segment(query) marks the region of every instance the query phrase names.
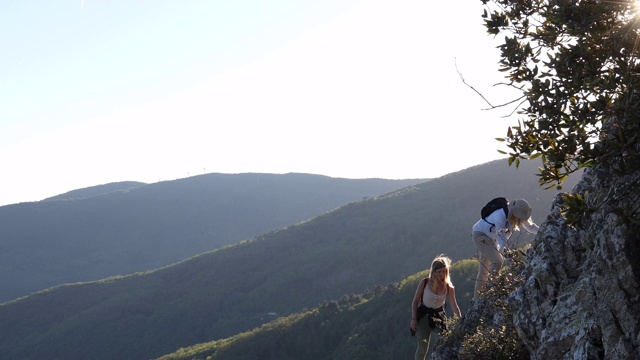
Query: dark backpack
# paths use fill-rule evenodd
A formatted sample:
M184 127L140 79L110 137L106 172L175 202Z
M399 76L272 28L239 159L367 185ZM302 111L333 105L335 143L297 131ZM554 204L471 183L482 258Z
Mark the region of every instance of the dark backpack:
M486 220L487 217L497 210L502 209L507 217L508 219L508 208L509 202L507 198L501 197L497 197L488 202L481 210L481 218L493 226L496 225Z

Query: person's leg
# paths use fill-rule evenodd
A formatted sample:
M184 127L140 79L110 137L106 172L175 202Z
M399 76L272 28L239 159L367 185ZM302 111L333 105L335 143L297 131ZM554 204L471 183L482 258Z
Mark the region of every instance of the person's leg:
M431 334L432 330L430 326L429 327L428 315L418 321L416 330L417 348L414 358L414 360L424 360L428 352L430 341Z
M490 276L494 276L498 274L503 265L504 258L493 242L486 236L486 242L490 244L485 252L485 256L490 260L489 270Z
M472 237L474 244L478 250L479 256L479 267L476 279L473 300L475 301L478 299L480 291L489 280L489 272L493 275L497 273L501 269L504 259L491 239L484 234L479 232L473 232Z
M483 252L482 251L483 247L480 239L485 235L481 233L477 232L472 232L472 240L475 246L478 251L478 256L479 260L478 271L475 281L475 287L474 292L473 301L477 301L481 289L488 280L488 276L490 261L487 257L483 256Z
M479 266L477 276L475 282L473 301L476 301L478 298L481 290L483 286L487 283L490 263L489 259L481 255L479 261Z

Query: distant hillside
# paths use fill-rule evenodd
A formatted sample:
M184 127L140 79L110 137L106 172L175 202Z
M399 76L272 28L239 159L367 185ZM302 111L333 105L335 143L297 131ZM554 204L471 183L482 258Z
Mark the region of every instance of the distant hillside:
M480 209L488 199L498 195L527 198L534 207L533 220L540 222L546 215L556 191L539 189L535 175L535 163L524 163L519 170L507 166L505 161L497 161L455 173L378 197L354 202L305 222L263 235L251 241L210 252L153 272L89 283L59 287L18 300L0 305L0 350L0 357L10 359L43 359L49 354L57 354L66 359L150 358L172 353L181 347L233 336L271 320L271 314L288 315L349 294L358 294L376 285L397 282L426 268L435 255L446 252L456 260L472 257L476 252L470 240L470 227L478 219ZM526 240L519 234L514 234L515 239Z
M411 359L416 350L416 338L409 335L410 305L419 281L429 273L423 271L400 282L384 286L377 286L361 294L352 294L333 301L324 302L318 307L275 320L256 329L225 339L199 344L181 349L174 353L163 356L158 360L184 360L191 359L232 360L258 359L265 360L294 359L314 360L393 359ZM461 311L465 314L472 295L474 284L472 280L477 271L477 262L470 260L463 260L451 266L451 274ZM452 317L451 307L447 307L447 316ZM436 337L431 339L435 346Z
M73 200L97 196L120 191L124 192L134 188L146 185L145 183L128 181L126 182L119 182L100 185L90 187L71 191L63 194L44 199L43 201L66 200Z
M72 191L40 202L24 203L0 207L0 302L9 300L56 285L72 282L95 280L115 275L122 275L159 268L183 259L311 218L352 201L379 195L426 180L345 179L305 174L250 174L209 174L147 185L134 182L121 182Z

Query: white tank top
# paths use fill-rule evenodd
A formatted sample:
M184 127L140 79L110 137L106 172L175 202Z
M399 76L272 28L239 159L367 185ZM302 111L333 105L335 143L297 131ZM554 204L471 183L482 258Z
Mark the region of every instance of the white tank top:
M427 307L434 308L438 308L444 305L445 303L448 292L448 285L446 288L445 294L441 295L435 294L431 289L427 281L423 293L423 302Z

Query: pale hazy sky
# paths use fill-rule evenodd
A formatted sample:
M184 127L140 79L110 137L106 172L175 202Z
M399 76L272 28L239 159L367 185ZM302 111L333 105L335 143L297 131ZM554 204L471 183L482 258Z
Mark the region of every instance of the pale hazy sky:
M493 138L505 136L508 125L516 123L518 117L504 118L511 110L489 110L481 98L461 82L455 64L467 82L496 103L512 99L493 85L501 81L496 44L482 27L481 2L465 0L228 0L206 1L117 0L103 1L14 0L0 2L0 158L2 163L0 205L35 201L79 188L119 181L158 182L213 172L230 173L256 172L277 173L298 172L348 178L433 178L503 157L496 151L501 145Z

